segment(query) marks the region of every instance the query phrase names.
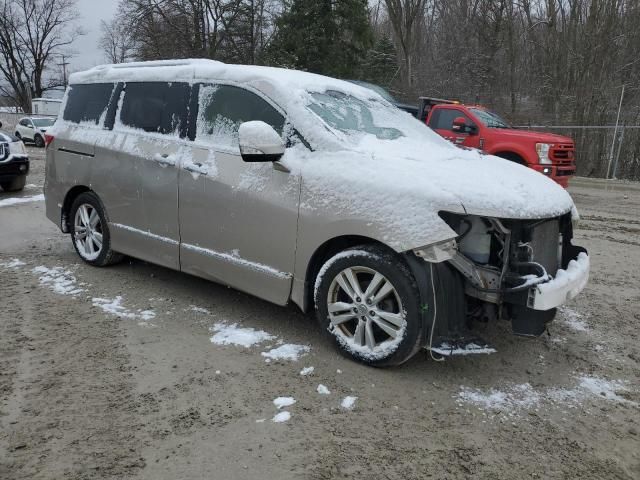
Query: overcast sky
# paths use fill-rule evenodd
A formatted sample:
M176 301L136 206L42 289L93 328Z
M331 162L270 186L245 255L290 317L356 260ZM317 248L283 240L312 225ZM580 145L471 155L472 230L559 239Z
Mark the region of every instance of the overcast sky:
M114 14L117 8L118 0L77 0L77 6L80 14L79 23L86 33L75 41L71 48L74 54L70 61L69 71L73 71L82 70L93 66L105 63L105 59L97 44L101 35L100 24L101 20L110 20Z

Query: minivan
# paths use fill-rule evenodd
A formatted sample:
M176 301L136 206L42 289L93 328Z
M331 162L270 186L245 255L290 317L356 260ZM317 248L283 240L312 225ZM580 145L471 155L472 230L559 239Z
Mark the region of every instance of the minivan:
M515 335L540 336L554 317L558 306L577 295L587 283L590 259L585 250L572 244L573 227L579 216L570 195L554 182L523 166L449 143L406 112L402 112L372 90L351 83L310 73L266 67L233 65L207 60L173 60L101 66L71 76L58 121L46 134L47 152L45 191L47 216L69 235L79 256L87 263L101 267L115 263L126 255L225 284L282 306L292 301L306 312L315 310L320 325L343 353L372 366L400 365L424 347L436 356L491 352L493 348L474 333L474 322L509 320Z

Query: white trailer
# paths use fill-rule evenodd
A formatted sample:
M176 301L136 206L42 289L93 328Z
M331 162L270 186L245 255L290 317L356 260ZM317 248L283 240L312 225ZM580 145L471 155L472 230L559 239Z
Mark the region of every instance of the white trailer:
M32 100L32 113L35 115L53 115L57 116L59 112L61 106L62 100L57 99L41 98L36 98Z

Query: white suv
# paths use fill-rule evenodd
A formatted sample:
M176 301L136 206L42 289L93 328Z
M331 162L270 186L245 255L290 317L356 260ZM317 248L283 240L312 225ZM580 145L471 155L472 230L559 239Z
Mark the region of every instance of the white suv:
M36 146L41 148L45 146L45 134L50 127L54 124L56 118L46 117L25 117L20 120L16 126L15 136L21 140L35 143Z

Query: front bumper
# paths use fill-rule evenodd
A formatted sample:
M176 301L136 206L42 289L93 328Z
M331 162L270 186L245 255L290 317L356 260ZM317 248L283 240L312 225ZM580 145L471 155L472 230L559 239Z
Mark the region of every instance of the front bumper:
M558 270L554 278L547 282L538 284L529 290L528 307L535 310L549 310L557 307L565 303L578 295L584 288L588 281L590 269L590 260L588 255L584 252L580 252L576 258L570 261L566 269Z
M547 176L563 187L567 189L570 178L575 174L576 169L575 164L568 164L537 164L530 167L546 176Z
M30 166L28 157L22 156L11 155L6 159L0 162L0 181L10 180L22 175L27 175L29 171L29 166Z

